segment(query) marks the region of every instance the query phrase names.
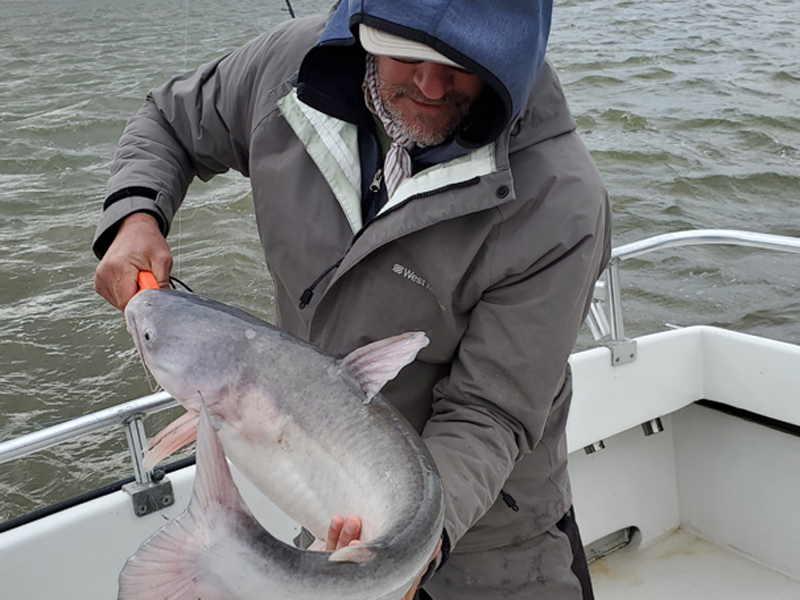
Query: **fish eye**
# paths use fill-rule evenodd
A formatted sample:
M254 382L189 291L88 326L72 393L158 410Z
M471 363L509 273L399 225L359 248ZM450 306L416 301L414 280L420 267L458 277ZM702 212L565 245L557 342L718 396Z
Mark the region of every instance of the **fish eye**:
M150 342L154 339L155 335L155 333L153 329L146 329L143 334L143 337L145 341Z

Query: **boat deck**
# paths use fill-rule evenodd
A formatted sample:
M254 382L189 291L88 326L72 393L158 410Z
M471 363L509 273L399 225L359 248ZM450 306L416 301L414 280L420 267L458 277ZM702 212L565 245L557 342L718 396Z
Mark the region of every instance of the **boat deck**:
M590 567L596 600L622 600L646 598L650 600L704 600L722 598L729 600L751 599L768 597L772 600L797 600L800 596L800 582L734 552L713 544L682 529L678 529L642 549L626 547L592 563Z

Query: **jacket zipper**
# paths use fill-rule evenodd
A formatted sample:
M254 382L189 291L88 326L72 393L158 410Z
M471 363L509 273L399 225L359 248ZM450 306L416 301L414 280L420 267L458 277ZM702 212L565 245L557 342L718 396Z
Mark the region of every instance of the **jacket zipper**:
M369 225L378 219L404 206L414 200L430 197L442 193L457 189L470 187L480 182L481 177L477 176L474 178L464 181L447 185L436 189L418 193L407 198L400 203L383 212L378 214L362 226L362 227L355 235L349 246L348 250L362 234ZM382 174L380 169L376 174L376 179L379 173ZM371 183L370 189L373 187Z
M480 182L481 177L477 176L473 178L465 181L447 185L439 188L411 196L395 206L392 207L384 213L377 215L363 226L355 235L348 246L344 256L335 263L326 269L313 281L309 287L304 290L299 299L299 308L302 310L309 305L314 294L314 290L325 277L332 271L340 266L346 255L360 236L365 231L366 227L379 218L405 205L410 201L418 199L432 196L455 189L470 187ZM383 174L382 169L378 169L369 187L371 191L375 192L374 185L379 189ZM519 510L515 503L511 510Z
M380 191L380 187L383 175L383 171L380 167L375 173L374 177L372 181L369 186L370 191L374 193L378 193Z
M390 210L404 205L410 201L435 195L456 189L471 187L480 182L481 176L476 176L467 180L446 185L442 187L413 195L408 198Z

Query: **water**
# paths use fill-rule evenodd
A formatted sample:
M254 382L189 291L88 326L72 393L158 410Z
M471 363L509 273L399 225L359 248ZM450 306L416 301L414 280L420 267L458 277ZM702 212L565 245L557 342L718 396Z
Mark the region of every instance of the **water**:
M95 260L89 249L105 188L110 159L126 119L140 106L146 92L172 75L232 49L289 16L282 1L128 0L0 1L0 267L0 441L151 392L120 315L92 291ZM615 244L682 229L718 227L800 236L800 56L797 39L800 8L793 0L702 2L679 0L649 3L608 0L559 0L556 4L550 55L557 65L580 130L603 175L614 202ZM800 344L800 272L797 258L751 250L714 247L662 252L626 263L622 271L627 332L632 335L663 328L665 324L710 323ZM273 319L271 288L257 239L247 180L228 174L207 184L195 184L170 238L180 275L197 291ZM0 516L3 520L129 475L124 435L121 431L102 433L0 467ZM328 1L292 1L299 16L327 8ZM170 418L165 415L147 420L151 433Z

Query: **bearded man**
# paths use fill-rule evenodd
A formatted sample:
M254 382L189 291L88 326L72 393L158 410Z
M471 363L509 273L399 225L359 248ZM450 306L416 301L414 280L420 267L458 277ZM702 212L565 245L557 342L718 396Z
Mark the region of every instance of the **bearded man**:
M95 278L96 290L121 310L137 290L137 271L149 270L166 286L173 261L164 237L191 181L235 169L250 178L259 233L275 289L279 326L339 357L364 344L410 330L423 330L432 342L382 392L420 432L444 481L446 509L442 543L419 589L413 587L406 596L442 600L512 598L569 600L592 597L586 562L572 511L564 431L572 391L568 359L597 280L609 257L610 208L599 174L578 135L553 67L544 59L552 8L550 0L344 0L329 15L289 21L230 54L174 79L152 93L121 137L93 249L100 259ZM326 544L329 549L359 541L359 515L334 517Z

